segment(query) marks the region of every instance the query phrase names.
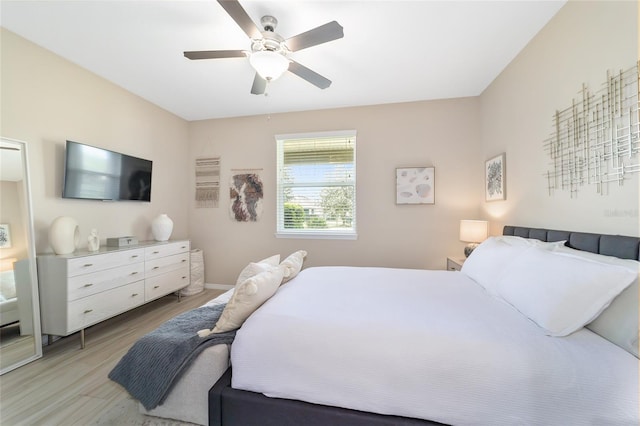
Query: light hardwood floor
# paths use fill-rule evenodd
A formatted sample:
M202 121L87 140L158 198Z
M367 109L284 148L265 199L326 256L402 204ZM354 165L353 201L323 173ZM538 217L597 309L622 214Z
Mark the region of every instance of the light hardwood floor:
M164 322L180 313L200 306L224 291L207 289L199 294L183 298L178 302L177 295L166 296L89 328L85 330L86 342L85 350L80 348L80 338L78 333L61 339L44 348L43 358L0 376L0 426L22 425L84 425L99 424L105 413L130 399L129 394L118 385L108 379L108 373L138 338L151 331ZM170 424L145 417L144 422L133 420L129 425ZM181 423L169 422L174 426Z

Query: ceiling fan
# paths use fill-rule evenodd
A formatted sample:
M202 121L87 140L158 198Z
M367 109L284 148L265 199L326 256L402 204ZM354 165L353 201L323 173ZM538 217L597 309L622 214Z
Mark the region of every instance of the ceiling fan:
M256 73L251 90L252 94L265 94L267 83L278 78L287 70L321 89L325 89L331 85L330 80L295 61L287 57L290 53L344 37L343 27L335 21L330 22L290 38L285 39L275 32L278 20L272 16L265 16L261 17L262 32L255 24L237 0L218 0L218 2L238 25L251 39L251 51L239 50L191 51L184 51L184 57L193 60L243 57L249 57L249 61Z

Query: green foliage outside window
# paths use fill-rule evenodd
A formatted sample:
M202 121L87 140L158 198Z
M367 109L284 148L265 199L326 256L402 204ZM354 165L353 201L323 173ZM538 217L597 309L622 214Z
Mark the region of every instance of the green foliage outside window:
M304 210L302 206L298 204L290 203L284 203L284 227L288 229L300 229L304 228Z

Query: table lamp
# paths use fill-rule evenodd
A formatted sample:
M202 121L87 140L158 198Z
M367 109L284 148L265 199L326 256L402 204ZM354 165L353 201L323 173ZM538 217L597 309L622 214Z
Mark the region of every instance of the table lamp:
M488 235L488 222L480 220L461 220L460 225L459 240L468 243L464 250L465 257L468 257L471 253L478 245L480 243L486 239Z

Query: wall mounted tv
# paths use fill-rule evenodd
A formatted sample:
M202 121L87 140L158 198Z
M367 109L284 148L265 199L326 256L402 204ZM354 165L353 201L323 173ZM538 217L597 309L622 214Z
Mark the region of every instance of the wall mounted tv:
M123 154L71 141L66 141L66 149L63 190L62 197L67 198L117 201L122 200L150 201L151 191L152 161Z

